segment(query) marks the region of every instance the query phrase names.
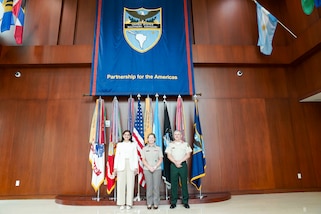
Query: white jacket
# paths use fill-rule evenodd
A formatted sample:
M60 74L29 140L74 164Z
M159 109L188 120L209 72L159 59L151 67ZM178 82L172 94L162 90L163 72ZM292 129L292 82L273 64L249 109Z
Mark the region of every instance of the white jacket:
M115 156L114 163L114 169L118 171L123 171L125 168L125 162L127 156L129 158L130 168L133 172L136 169L138 169L138 155L136 145L134 142L128 143L121 142L117 143ZM127 152L129 152L129 154L124 154Z

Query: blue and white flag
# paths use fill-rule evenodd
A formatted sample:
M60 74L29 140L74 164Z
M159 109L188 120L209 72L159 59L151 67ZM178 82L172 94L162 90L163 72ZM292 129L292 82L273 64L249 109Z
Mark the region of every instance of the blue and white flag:
M162 149L163 145L161 130L159 116L159 107L158 96L156 96L155 106L153 122L153 133L155 134L156 140L155 144ZM163 170L163 162L161 165L161 169Z
M278 20L267 10L263 7L257 2L256 1L257 9L257 15L258 27L259 37L257 45L260 46L260 52L266 55L271 55L272 51L272 43L274 34L277 26L277 22Z
M97 10L94 39L90 91L90 95L134 95L138 94L145 95L151 94L182 95L190 95L194 94L194 81L190 27L190 10L188 6L188 0L177 0L173 1L165 0L97 0Z

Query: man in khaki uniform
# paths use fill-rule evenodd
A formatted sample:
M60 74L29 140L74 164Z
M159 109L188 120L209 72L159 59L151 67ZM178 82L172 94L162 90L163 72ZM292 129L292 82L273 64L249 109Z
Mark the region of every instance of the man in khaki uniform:
M170 168L171 186L171 199L170 197L171 202L170 209L172 209L176 207L178 196L178 182L180 177L182 188L182 200L184 208L190 208L188 202L189 196L188 192L187 181L188 171L186 162L190 157L192 150L190 146L187 142L182 141L182 136L181 132L176 130L174 133L174 141L169 144L164 152L167 154L168 158L171 162Z

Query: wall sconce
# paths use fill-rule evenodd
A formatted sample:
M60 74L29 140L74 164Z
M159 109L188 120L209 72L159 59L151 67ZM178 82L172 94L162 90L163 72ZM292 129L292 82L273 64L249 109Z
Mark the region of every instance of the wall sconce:
M240 70L239 70L236 72L237 76L241 77L243 74L244 73Z
M20 78L21 76L21 72L20 71L16 71L18 72L14 72L16 73L14 74L16 78Z

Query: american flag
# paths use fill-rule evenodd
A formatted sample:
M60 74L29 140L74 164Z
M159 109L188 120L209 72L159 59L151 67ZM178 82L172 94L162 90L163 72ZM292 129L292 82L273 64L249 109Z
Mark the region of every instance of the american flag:
M136 143L138 155L139 157L139 164L138 180L139 184L143 187L145 187L146 184L143 171L143 166L141 153L144 146L144 131L143 118L141 106L140 99L138 99L138 107L135 122L133 132L133 141Z

